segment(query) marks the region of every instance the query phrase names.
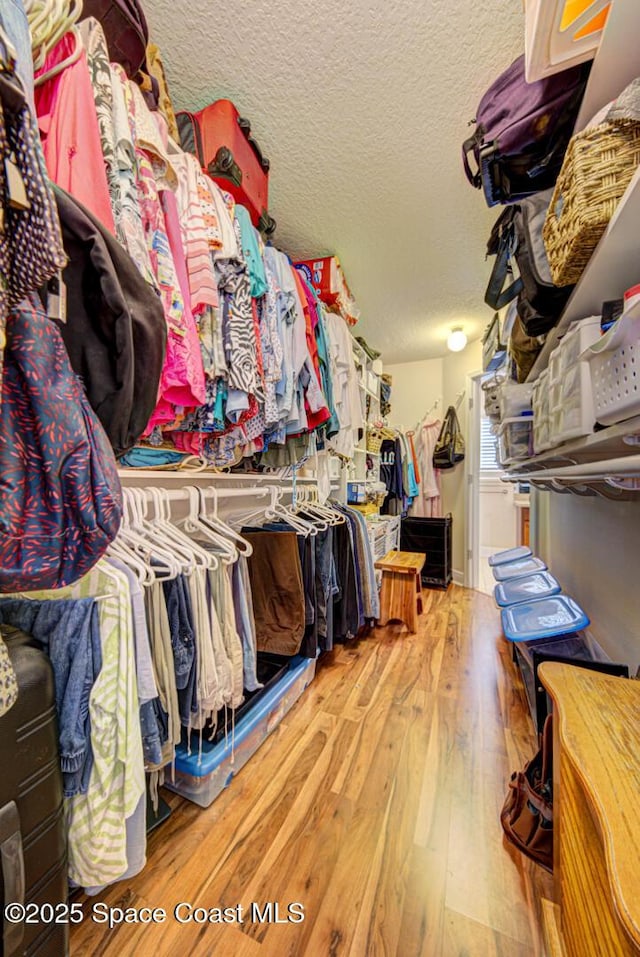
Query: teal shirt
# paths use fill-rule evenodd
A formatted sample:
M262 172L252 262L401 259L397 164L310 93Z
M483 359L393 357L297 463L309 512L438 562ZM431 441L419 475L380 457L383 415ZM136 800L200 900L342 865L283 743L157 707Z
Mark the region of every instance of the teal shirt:
M253 298L258 298L266 294L268 288L267 283L264 264L261 252L258 233L251 221L248 211L242 205L235 205L235 216L240 227L243 254L247 267L250 280L251 294Z

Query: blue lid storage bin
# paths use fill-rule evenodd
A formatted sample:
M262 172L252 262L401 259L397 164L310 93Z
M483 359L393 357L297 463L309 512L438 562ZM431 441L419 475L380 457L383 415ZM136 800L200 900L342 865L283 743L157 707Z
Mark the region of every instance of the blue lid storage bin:
M561 587L555 578L547 571L541 571L525 577L509 579L496 585L494 591L494 597L498 607L505 607L519 603L553 596L561 592Z
M509 562L493 567L493 575L495 580L499 582L505 581L510 579L526 577L534 573L547 570L547 566L541 559L534 557L530 557L522 560Z
M503 631L507 639L514 642L533 641L565 635L569 635L588 627L590 620L578 604L571 598L563 593L547 598L511 605L502 609L501 614Z
M202 807L208 807L231 782L233 778L249 760L297 701L315 676L316 660L296 656L291 658L288 670L244 716L235 727L235 736L230 734L218 742L210 742L205 737L200 748L199 740L192 745L190 754L186 744L180 743L176 749L175 780L166 780L164 786Z
M508 549L497 552L490 556L487 563L492 567L503 564L528 558L532 556L532 552L530 548L526 546L520 546Z

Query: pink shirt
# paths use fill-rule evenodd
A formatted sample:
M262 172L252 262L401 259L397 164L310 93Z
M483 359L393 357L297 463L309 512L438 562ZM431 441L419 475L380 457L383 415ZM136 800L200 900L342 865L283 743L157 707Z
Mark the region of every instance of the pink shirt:
M84 205L101 223L115 235L115 229L95 103L86 54L83 49L80 58L56 76L35 88L35 101L47 170L51 179ZM49 54L42 69L36 73L36 79L72 54L78 41L73 33L66 33Z

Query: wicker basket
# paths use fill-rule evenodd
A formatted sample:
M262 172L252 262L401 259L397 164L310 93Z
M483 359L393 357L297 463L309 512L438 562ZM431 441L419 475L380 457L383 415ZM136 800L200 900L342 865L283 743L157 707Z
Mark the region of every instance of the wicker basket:
M619 120L600 124L575 135L570 141L542 230L553 283L559 286L574 284L579 280L591 256L640 163L640 123L630 120Z
M367 452L376 453L380 453L382 442L384 437L382 431L377 429L371 429L367 431L366 446Z

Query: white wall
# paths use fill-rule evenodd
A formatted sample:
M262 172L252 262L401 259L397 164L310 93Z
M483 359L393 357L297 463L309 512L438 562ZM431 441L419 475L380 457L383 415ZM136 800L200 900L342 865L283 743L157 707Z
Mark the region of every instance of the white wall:
M534 518L532 548L545 561L565 592L575 598L590 618L592 633L611 659L628 665L634 674L640 662L640 501L616 503L596 498L580 498L573 495L548 492L533 492Z
M442 404L443 394L443 359L439 358L393 365L384 364L384 372L392 375L391 413L388 424L397 428L412 429L424 416L437 400Z
M475 340L459 353L450 353L444 358L427 360L384 366L384 371L393 377L391 400L392 412L388 422L395 427L413 428L433 404L436 399L440 400L438 413L441 417L449 404L455 405L457 394L466 389L466 376L482 369L482 346L480 340ZM464 559L466 547L464 465L460 465L450 473L442 473L443 513L451 512L453 516L452 545L452 566L458 580L463 580L465 564ZM457 413L463 433L468 440L468 398L466 394Z

